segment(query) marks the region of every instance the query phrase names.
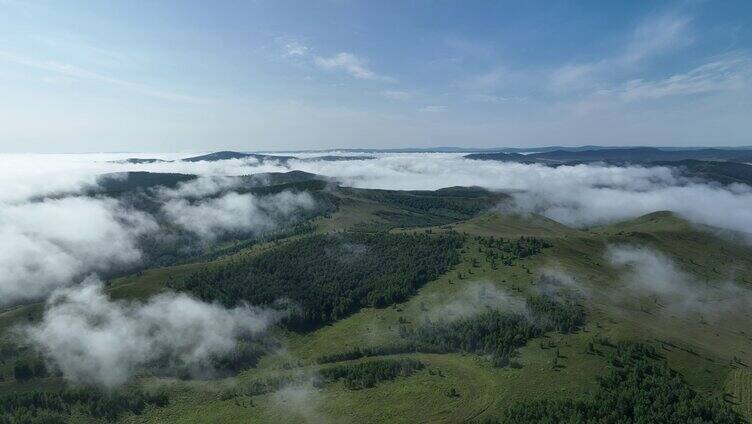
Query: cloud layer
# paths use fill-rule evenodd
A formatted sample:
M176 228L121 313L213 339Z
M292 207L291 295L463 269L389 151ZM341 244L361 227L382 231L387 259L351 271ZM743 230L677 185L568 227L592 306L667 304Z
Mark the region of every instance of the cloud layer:
M0 180L7 189L0 192L0 267L4 270L0 277L0 306L42 298L58 287L65 286L92 272L103 273L118 267L134 266L144 257L139 247L140 236L158 234L164 225L182 228L208 241L232 232L257 233L273 229L297 219L299 213L314 207L314 200L309 194L286 192L265 196L234 193L241 180L227 176L247 174L251 169L262 171L273 165L262 165L252 159L247 161L201 162L194 164L186 162L156 163L147 165L112 163L124 155L14 155L0 158L0 162L7 165L0 174ZM123 172L128 170L146 170L165 172L198 173L200 177L171 189L158 189L151 194L161 203L160 209L152 215L133 209L117 199L80 195L84 190L95 187L100 173ZM263 181L243 179L245 185L260 185ZM146 155L169 160L178 155Z
M608 246L605 256L609 263L621 271L622 280L626 285L621 291L620 295L641 296L653 296L656 304L666 308L673 313L684 315L698 312L705 318L717 319L729 313L747 311L752 304L749 291L729 281L704 282L681 270L671 258L662 252L646 246L622 245Z
M124 210L115 200L78 197L51 199L43 201L0 206L0 267L4 270L0 275L0 305L37 298L85 273L107 270L111 267L136 262L142 254L137 247L136 237L144 232L156 229L156 224L151 217L140 212Z
M233 192L227 193L220 197L191 202L185 199L171 199L162 207L170 220L205 239L211 240L224 233L233 232L261 232L273 230L278 227L281 223L288 222L302 211L312 209L315 205L314 199L307 192L297 193L285 191L280 193L266 196L255 196L251 194L240 194Z
M204 303L182 294L167 293L158 295L143 303L129 303L111 300L104 294L101 281L90 278L77 287L59 290L49 299L43 319L39 324L24 329L30 340L71 382L100 385L109 389L124 384L141 368L156 361L184 367L206 367L212 356L225 354L231 351L240 337L254 337L264 332L277 316L276 312L244 306L230 309L214 304Z
M266 172L284 172L296 169L332 177L347 186L389 189L435 189L451 186L479 186L511 193L514 200L512 207L519 212L537 212L568 225L587 226L627 219L659 210L671 210L694 222L752 233L752 188L745 185L722 186L685 179L666 167L617 167L594 164L556 167L469 160L455 154L374 154L375 160L326 162L320 161L259 162L254 159L210 162L173 162L142 164L124 164L111 162L131 156L176 159L186 154L145 154L123 155L32 155L0 157L4 166L0 179L7 188L0 196L0 233L5 241L0 247L0 264L6 271L0 278L0 299L5 303L38 297L85 274L136 261L140 254L133 241L145 231L154 231L155 223L150 217L127 210L112 200L72 197L39 201L40 196L83 189L96 183L96 176L104 172L143 171L193 173L201 177L172 190L161 190L158 194L164 203L163 212L173 223L208 240L232 231L261 231L281 225L312 206L312 199L306 194L282 193L269 197L232 193L238 180L226 177ZM301 158L314 155L301 153Z

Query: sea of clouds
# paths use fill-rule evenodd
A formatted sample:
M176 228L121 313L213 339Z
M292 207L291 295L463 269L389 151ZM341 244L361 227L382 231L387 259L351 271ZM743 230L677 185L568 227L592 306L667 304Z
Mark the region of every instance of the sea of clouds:
M237 181L226 177L267 172L285 172L295 169L332 177L344 185L363 188L402 189L435 189L452 186L478 186L510 193L513 200L503 205L505 209L523 213L536 212L568 225L582 227L608 223L662 210L671 210L693 222L752 234L752 187L740 184L726 186L684 178L668 167L620 167L595 164L556 167L464 159L461 154L373 154L377 159L352 161L311 161L312 153L297 154L302 160L260 162L254 159L238 159L210 162L185 162L177 160L189 154L135 154L27 155L0 155L0 239L0 267L6 270L0 278L0 304L35 298L74 278L139 260L136 238L157 226L152 217L126 208L111 199L70 195L95 186L101 173L141 171L197 174L199 178L176 188L161 190L162 212L177 225L209 241L226 232L242 230L266 231L299 212L315 206L309 194L286 192L263 198L231 191ZM131 164L118 162L129 157L158 158L169 162ZM214 196L197 202L196 196Z
M221 350L233 345L241 334L250 331L247 323L270 322L256 312L230 310L179 295L166 295L142 304L126 304L110 301L97 282L83 281L85 276L139 260L138 237L159 225L151 215L131 210L112 199L76 195L95 186L102 173L141 171L197 174L199 178L174 189L161 189L162 211L174 224L210 241L225 231L272 229L279 220L315 206L310 194L286 192L261 198L231 191L236 181L225 177L267 172L305 171L330 177L349 187L392 189L435 189L452 186L478 186L510 193L513 199L503 207L521 213L539 213L566 224L582 227L631 218L659 210L671 210L693 222L752 234L752 187L739 184L727 186L687 179L668 167L618 167L595 164L554 167L464 159L460 154L372 154L376 159L353 161L290 160L286 161L229 160L213 162L176 162L189 154L140 154L0 155L0 270L0 305L49 297L43 321L26 331L70 381L92 381L108 387L123 383L139 365L161 355L199 361L214 352L206 349L207 339ZM618 267L640 262L640 268L651 269L645 255L638 251L613 251L609 259ZM171 162L131 164L117 162L132 157L164 159ZM151 335L175 333L182 341L164 344ZM200 327L205 320L223 323L222 328ZM182 320L190 324L187 328L176 327ZM177 316L176 311L190 312L189 316ZM298 154L309 159L314 154Z
M671 210L696 222L752 233L752 187L740 184L723 187L715 184L683 178L670 168L637 166L621 167L592 164L554 167L464 159L460 154L409 154L373 154L377 159L361 161L328 161L293 160L286 162L246 160L237 159L212 162L172 162L145 164L124 164L111 162L129 157L147 157L171 160L190 155L168 154L29 155L0 155L0 183L5 188L0 195L0 203L22 202L31 197L81 189L96 184L97 175L109 172L140 171L186 173L210 177L241 175L265 172L284 172L295 169L332 177L346 185L356 187L408 190L415 189L435 189L451 186L476 186L513 192L519 210L538 212L569 225L584 226L624 219L659 210ZM310 158L313 154L296 154L302 158Z

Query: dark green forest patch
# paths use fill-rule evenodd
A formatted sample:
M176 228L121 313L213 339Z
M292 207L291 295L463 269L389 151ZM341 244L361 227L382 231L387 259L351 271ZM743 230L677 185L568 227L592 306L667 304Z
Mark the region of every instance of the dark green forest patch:
M436 226L452 223L472 217L491 208L509 196L504 194L492 192L476 187L454 187L432 191L407 191L359 189L341 187L337 190L343 195L350 196L398 209L398 211L382 210L375 214L384 221L381 224L382 229L401 227Z
M455 233L436 235L391 234L381 233L344 233L310 236L286 244L249 259L227 263L220 267L202 269L173 288L190 292L204 300L219 301L226 305L234 305L242 301L257 305L271 305L281 300L290 300L297 306L285 322L292 329L309 329L340 319L366 306L383 307L406 299L420 287L444 273L460 261L459 249L463 242L463 237Z
M686 384L679 374L672 370L661 360L652 346L635 343L619 343L611 359L613 368L609 374L599 378L599 389L592 397L579 400L544 400L518 403L509 408L501 422L518 423L595 423L738 423L742 422L729 405L717 399L699 394Z
M105 393L95 389L68 389L60 391L37 391L22 393L15 393L0 396L0 424L46 424L69 423L72 415L111 422L126 413L140 414L148 405L163 406L168 403L167 397L162 394L149 394L139 391L126 391L114 393Z
M424 364L418 360L412 359L383 359L372 361L364 362L353 364L339 365L321 369L320 374L324 382L331 382L341 380L348 389L355 390L368 388L376 386L379 382L395 380L398 377L406 377L424 368Z
M402 328L401 332L403 337L420 345L430 347L432 351L449 352L469 352L489 356L494 366L502 367L510 365L517 365L512 359L517 349L523 346L530 340L541 336L546 332L555 330L564 333L574 332L585 324L585 315L583 307L574 300L546 295L529 296L526 302L527 313L506 311L498 309L490 309L476 314L451 321L443 320L432 321L428 320L413 329Z

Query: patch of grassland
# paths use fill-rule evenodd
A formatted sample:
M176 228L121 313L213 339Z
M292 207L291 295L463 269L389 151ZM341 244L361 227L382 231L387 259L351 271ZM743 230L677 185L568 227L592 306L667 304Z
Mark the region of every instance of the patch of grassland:
M415 296L402 303L386 308L365 308L341 320L307 333L278 332L285 353L265 356L256 368L242 372L237 378L211 382L178 382L147 378L142 384L166 384L171 403L163 408L149 408L142 415L123 418L128 423L278 422L393 423L477 421L497 417L515 401L551 398L568 399L588 395L597 389L596 377L608 371L608 347L598 347L599 352L588 352L588 345L595 339L648 341L695 390L719 397L728 392L728 399L746 418L752 418L752 373L739 365L731 366L733 356L747 364L752 363L752 336L745 333L752 323L749 314L718 321L701 320L698 316L673 314L637 297L612 295L623 285L619 271L608 265L602 255L608 244L650 245L675 259L683 270L701 280L721 280L729 275L739 283L752 282L752 251L667 213L653 214L630 221L585 231L572 229L540 216L523 217L492 213L432 230L447 228L473 235L515 238L526 236L546 238L553 246L534 256L492 269L473 238L468 236L459 265L422 287ZM316 357L360 347L379 346L400 341L399 326L413 326L465 295L473 285L486 284L520 300L537 290L537 275L544 270L555 270L569 274L582 284L588 323L583 330L573 334L548 333L544 338L533 340L518 351L521 368L494 368L486 358L470 354L395 354L388 358L415 358L427 364L425 370L362 390L350 390L339 382L318 388L309 383L262 395L223 397L216 385L229 387L256 378L283 373L316 373ZM144 298L163 290L168 281L183 278L200 268L230 259L222 257L216 261L156 269L113 281L108 289L117 298ZM337 212L314 221L319 233L343 230L362 223L383 222L374 212L390 207L357 199L343 199ZM0 312L0 329L40 312L38 304ZM234 255L253 255L287 241L251 247ZM0 391L23 387L11 381L0 384ZM60 384L59 380L50 379L50 384Z
M740 415L747 420L752 420L752 371L746 368L734 368L728 375L725 386L728 395L728 399Z

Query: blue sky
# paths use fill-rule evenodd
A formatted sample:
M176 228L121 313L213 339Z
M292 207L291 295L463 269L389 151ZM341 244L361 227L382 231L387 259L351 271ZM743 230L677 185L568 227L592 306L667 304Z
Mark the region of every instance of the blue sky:
M0 151L69 152L92 151L165 151L299 149L366 147L601 145L752 145L752 1L617 2L613 1L395 1L371 2L348 0L310 1L40 1L0 0Z

